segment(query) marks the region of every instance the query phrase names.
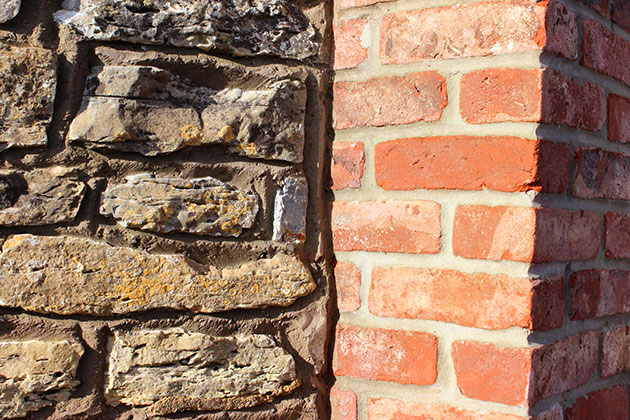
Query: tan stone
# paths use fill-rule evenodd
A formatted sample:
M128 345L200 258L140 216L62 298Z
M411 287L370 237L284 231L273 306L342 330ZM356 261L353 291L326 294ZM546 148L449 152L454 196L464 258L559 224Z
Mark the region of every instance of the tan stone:
M245 408L271 401L274 397L289 394L299 385L294 359L270 337L265 335L241 335L226 337L219 337L198 333L186 332L180 329L140 331L130 333L116 332L109 344L109 368L105 380L105 397L108 404L116 406L120 403L133 406L149 406L147 410L159 416L180 411L201 411Z
M131 248L117 247L94 240L64 236L56 237L25 235L14 235L5 240L0 257L0 306L19 308L36 312L69 315L83 314L101 316L162 309L211 313L240 308L259 308L273 306L289 306L298 298L312 292L316 288L310 272L297 258L283 254L243 264L239 267L218 268L199 264L185 257L177 255L155 255Z
M57 341L30 340L26 341L0 341L0 417L5 418L11 418L24 417L29 413L50 405L55 401L67 400L71 392L80 382L76 379L76 373L80 359L84 351L80 344L66 340Z

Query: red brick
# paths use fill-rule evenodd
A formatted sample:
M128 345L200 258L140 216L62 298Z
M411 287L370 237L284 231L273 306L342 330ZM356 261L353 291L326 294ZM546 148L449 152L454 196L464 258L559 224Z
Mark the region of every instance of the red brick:
M594 20L588 19L583 22L583 31L582 54L581 64L593 70L615 78L630 85L630 67L624 57L630 57L630 42L613 33L607 28Z
M341 27L334 26L334 63L333 68L337 70L352 68L357 66L367 58L367 48L363 47L361 39L368 22L363 19L350 19L343 21Z
M340 311L351 312L359 309L361 303L359 294L361 282L361 274L358 268L353 263L337 262L334 270L337 293L337 297L338 307Z
M519 417L507 414L475 411L467 410L441 405L425 404L409 402L391 399L370 399L368 403L368 420L476 420L526 420L522 417Z
M439 253L441 232L440 221L440 207L437 203L426 201L389 201L385 202L333 202L332 217L333 243L336 251L363 251L418 253Z
M630 215L626 215L613 212L608 212L604 218L604 244L606 256L608 258L614 259L623 258L630 258Z
M437 378L437 338L431 334L407 331L389 330L342 325L338 327L333 366L335 376L347 376L365 379L389 381L404 384L427 385L435 382Z
M630 33L630 3L626 0L612 0L610 12L612 21L622 27L626 31Z
M361 180L364 170L365 156L363 143L359 142L334 142L332 150L332 165L331 169L332 185L332 190L339 190L352 188L356 189L361 187Z
M366 81L354 82L336 82L333 87L333 105L336 130L357 127L396 125L407 124L422 121L436 121L440 119L447 102L446 82L444 78L436 72L423 72L409 74L404 77L395 76L375 78Z
M562 277L553 277L546 280L533 280L526 278L512 278L504 275L466 274L452 270L403 268L374 268L369 298L370 313L385 317L429 319L488 329L501 329L517 326L530 329L548 329L562 326L564 313L563 282Z
M577 58L577 27L575 16L559 3L552 1L548 11L546 1L535 5L526 1L512 0L514 1L492 1L470 4L399 12L387 15L383 18L380 44L381 60L386 64L418 62L423 60L442 59L500 54L534 50L545 48L554 53L570 58ZM544 24L546 18L548 25Z
M365 6L374 4L395 1L393 0L335 0L335 8L344 9L348 8Z
M618 386L612 388L593 392L576 400L572 407L566 409L566 420L627 420L630 415L628 407L629 403L628 394L628 389L624 386Z
M598 12L603 16L608 16L609 0L576 0L578 1Z
M570 320L579 320L625 313L630 313L630 272L621 270L583 270L574 273L569 277L570 297L571 306L569 314Z
M378 144L375 149L376 182L384 189L397 190L428 189L448 189L481 190L485 187L490 189L502 191L524 191L531 190L558 193L563 192L568 184L568 169L570 158L570 149L565 145L544 141L538 141L509 137L477 137L457 136L401 139Z
M562 406L558 404L556 404L549 409L534 416L530 416L530 420L564 420L564 412Z
M608 136L609 140L625 143L630 143L630 98L626 98L610 93L608 102L609 106L609 115Z
M357 398L356 394L350 391L343 391L333 386L330 391L331 413L331 420L357 420Z
M617 328L609 331L603 334L602 345L602 351L600 371L602 377L606 377L630 370L630 327Z
M575 156L575 179L573 187L573 195L584 198L601 198L625 200L630 200L630 155L623 154L599 149L583 147L577 150Z
M459 206L456 211L453 233L453 248L455 254L466 258L500 260L508 260L537 263L596 258L599 249L600 219L596 213L586 212L576 212L565 210L504 207L468 206Z

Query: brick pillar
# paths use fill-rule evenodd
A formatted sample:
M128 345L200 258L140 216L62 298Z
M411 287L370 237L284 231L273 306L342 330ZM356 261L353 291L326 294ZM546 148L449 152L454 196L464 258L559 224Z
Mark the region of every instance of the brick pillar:
M339 320L337 326L333 365L336 381L331 393L332 420L458 419L511 420L628 419L630 354L630 91L630 5L626 0L468 1L453 5L451 1L377 0L335 0L334 142L332 148L332 221Z

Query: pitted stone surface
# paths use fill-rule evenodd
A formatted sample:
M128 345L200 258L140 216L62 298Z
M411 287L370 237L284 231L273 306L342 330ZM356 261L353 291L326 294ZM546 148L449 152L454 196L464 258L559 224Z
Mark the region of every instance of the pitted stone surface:
M75 377L79 362L84 350L80 344L66 340L57 341L30 340L26 341L0 341L0 417L5 418L13 418L24 417L29 413L50 405L54 402L68 399L72 390L80 383Z
M0 5L0 23L4 23L16 17L20 11L21 5L21 0L4 0Z
M306 90L301 81L286 80L276 82L267 89L251 91L233 88L216 91L201 87L192 86L169 72L150 66L107 66L94 69L94 74L87 79L84 101L81 110L71 125L68 137L70 141L95 149L135 152L148 156L171 153L186 147L213 144L228 145L234 152L247 157L263 159L275 159L298 163L303 161Z
M27 172L15 171L8 172L0 170L0 226L36 226L74 221L85 193L86 186L72 177L67 169L56 167L45 169L40 169Z
M47 145L47 137L46 130L52 119L54 101L56 89L56 56L50 51L44 49L31 47L1 47L0 52L0 151L12 147L31 147Z
M180 329L140 331L130 333L118 332L110 340L109 367L105 381L105 396L108 404L116 406L120 403L133 406L148 406L148 411L157 416L180 411L198 411L240 409L271 401L276 396L288 395L299 385L294 359L269 336L256 334L219 337L198 333L186 332Z
M286 0L158 0L66 0L63 5L64 9L56 14L57 21L71 26L88 39L103 41L122 41L146 44L168 44L179 47L196 47L204 50L223 52L239 56L273 55L285 58L304 59L317 54L319 47L316 41L316 31L297 7Z
M201 313L211 313L240 308L258 308L272 306L289 306L298 298L313 292L315 285L311 273L298 259L284 254L243 264L239 267L220 268L199 264L185 257L176 255L156 255L130 248L113 246L94 240L64 236L58 237L25 235L12 235L4 243L0 257L0 306L18 308L36 312L69 315L82 314L100 316L146 311L158 309L185 310Z
M283 185L276 193L274 208L273 239L279 241L304 241L306 233L306 223L308 200L308 186L305 178L296 176L286 177Z
M124 184L110 185L103 195L101 213L121 221L124 226L149 231L166 233L174 231L205 235L238 237L244 229L252 228L258 211L258 200L256 195L238 190L212 177L192 179L174 178L157 178L151 174L140 174L127 177Z

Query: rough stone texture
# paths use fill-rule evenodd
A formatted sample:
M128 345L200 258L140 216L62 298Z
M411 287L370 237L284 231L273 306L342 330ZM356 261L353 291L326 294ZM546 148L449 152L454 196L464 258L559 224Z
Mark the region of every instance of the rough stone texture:
M48 140L46 130L51 121L56 90L56 56L50 51L41 48L27 47L14 47L2 46L0 50L0 151L12 147L32 147L46 145Z
M4 23L16 17L20 11L21 5L21 0L3 0L3 2L0 6L0 23Z
M68 399L72 390L79 384L75 377L79 362L84 351L80 344L66 340L49 341L41 340L29 340L27 341L0 341L0 417L5 418L11 418L24 417L29 413L50 405L54 402Z
M94 240L70 237L37 237L30 235L14 235L5 241L0 259L0 305L38 312L68 315L84 314L102 316L160 309L183 310L205 313L219 312L232 309L290 305L299 297L307 295L314 290L315 284L309 271L298 259L282 254L243 264L239 267L218 268L199 264L185 257L176 255L154 255L130 248L112 246Z
M252 228L258 211L258 199L256 195L238 190L212 177L191 179L175 178L157 178L152 174L140 174L126 177L126 183L110 185L103 195L100 213L119 219L124 226L150 231L165 233L176 231L201 235L228 236L238 237L244 229Z
M105 380L105 397L108 404L113 405L149 406L148 411L158 416L181 411L202 411L246 408L272 401L273 397L288 395L300 385L293 357L277 345L270 336L256 334L227 337L218 337L197 333L190 333L180 329L140 331L130 333L116 332L109 344L109 367Z
M287 177L284 182L283 186L277 190L274 204L273 239L277 241L304 241L306 233L306 222L308 199L308 186L305 178L301 177Z
M165 70L148 66L106 66L95 69L87 82L84 100L81 110L73 122L68 135L69 140L94 149L136 152L148 156L172 153L185 147L212 144L224 144L240 155L255 158L285 160L299 164L303 159L306 92L302 82L293 80L276 81L269 89L248 91L236 88L216 91L201 87L196 87Z
M26 172L16 171L0 171L0 226L36 226L68 222L75 219L84 196L86 188L84 184L78 181L70 174L70 170L59 167Z
M285 58L304 59L319 53L316 30L297 7L285 0L175 0L166 2L158 0L65 0L64 9L55 15L57 21L71 26L88 39L103 41L122 41L146 44L167 44L179 47L194 47L209 51L223 52L239 56L271 55Z

